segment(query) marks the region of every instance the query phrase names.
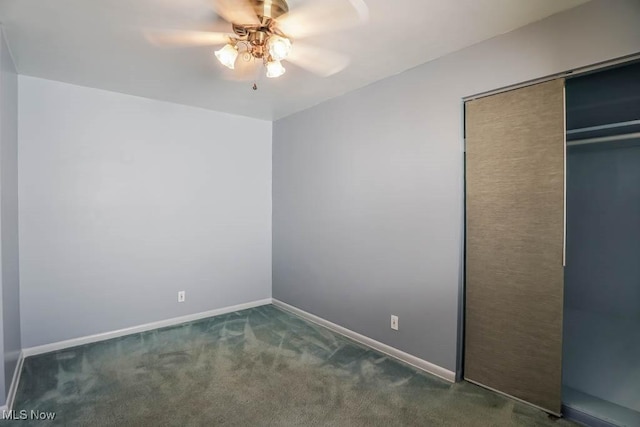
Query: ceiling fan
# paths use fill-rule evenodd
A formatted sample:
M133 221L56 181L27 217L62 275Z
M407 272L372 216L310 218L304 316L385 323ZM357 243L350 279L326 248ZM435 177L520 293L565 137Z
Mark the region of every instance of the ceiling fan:
M146 31L146 36L153 44L164 46L209 46L224 45L214 53L220 63L230 69L246 74L253 64L262 64L266 70L266 77L275 78L284 74L286 70L281 61L288 61L315 74L322 76L329 76L343 70L348 64L348 57L339 53L304 43L298 40L311 36L333 32L360 24L368 20L368 9L363 0L309 0L290 12L287 0L210 0L215 11L222 19L231 24L231 32L189 31L178 30Z

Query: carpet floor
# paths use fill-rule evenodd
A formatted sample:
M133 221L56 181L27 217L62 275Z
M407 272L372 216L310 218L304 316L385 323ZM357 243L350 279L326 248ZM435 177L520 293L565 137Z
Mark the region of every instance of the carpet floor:
M416 370L321 327L272 306L264 306L243 311L31 357L25 359L14 407L17 417L20 410L57 413L54 421L28 420L1 421L0 425L128 426L511 426L571 426L566 420L551 420L545 413L465 382L453 384Z

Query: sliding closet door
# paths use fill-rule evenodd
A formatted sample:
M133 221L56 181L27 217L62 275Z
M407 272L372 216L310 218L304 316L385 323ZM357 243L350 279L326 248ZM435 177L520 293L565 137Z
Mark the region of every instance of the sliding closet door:
M563 296L564 194L564 80L556 80L466 102L466 278L465 379L523 400L556 414L561 412L561 376Z

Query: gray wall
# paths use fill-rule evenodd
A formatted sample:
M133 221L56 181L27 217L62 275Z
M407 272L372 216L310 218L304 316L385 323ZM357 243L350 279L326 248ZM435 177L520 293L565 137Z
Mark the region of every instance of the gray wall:
M10 386L21 348L19 289L18 226L18 161L17 157L18 143L18 81L13 61L3 35L0 31L0 213L2 312L3 355L4 365L2 371L4 378L1 389L0 398L3 404Z
M571 149L568 156L568 174L567 185L568 199L567 259L565 297L565 322L563 371L565 385L594 396L640 411L640 302L640 186L640 138L634 147L599 149L589 146Z
M24 348L271 297L271 123L263 121L34 78L20 75L19 110L20 261L22 338ZM177 291L186 290L186 303L177 304Z
M636 0L598 0L423 65L276 122L273 137L273 289L274 297L446 368L457 370L463 245L463 136L462 97L638 52L640 48L640 3ZM394 333L389 327L390 314L399 315L400 330Z

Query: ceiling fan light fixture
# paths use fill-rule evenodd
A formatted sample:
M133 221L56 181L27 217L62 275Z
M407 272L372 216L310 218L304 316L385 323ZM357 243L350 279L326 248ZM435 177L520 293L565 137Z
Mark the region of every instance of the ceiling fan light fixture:
M280 61L286 58L289 54L292 48L292 44L290 40L284 37L277 35L272 35L268 40L267 45L269 54L274 61Z
M220 62L221 63L228 68L233 70L235 67L235 62L238 56L238 51L236 47L230 44L226 44L224 47L219 50L215 51L215 55Z
M267 70L266 75L269 78L276 78L282 76L286 71L286 70L282 65L280 61L269 61L271 62L267 62L266 66Z
M327 77L344 69L348 63L348 57L333 51L298 42L299 38L336 30L362 23L367 19L367 8L363 0L325 0L326 5L317 2L317 7L300 7L299 11L290 12L287 0L207 0L212 2L218 16L230 25L233 32L176 30L144 30L146 37L152 44L167 46L224 46L214 52L217 59L223 66L236 71L233 75L227 73L222 76L235 80L246 80L250 77L254 78L258 66L265 67L267 77L274 78L282 76L286 71L281 62L286 60L321 77ZM296 42L296 47L292 52L293 42L291 36Z

